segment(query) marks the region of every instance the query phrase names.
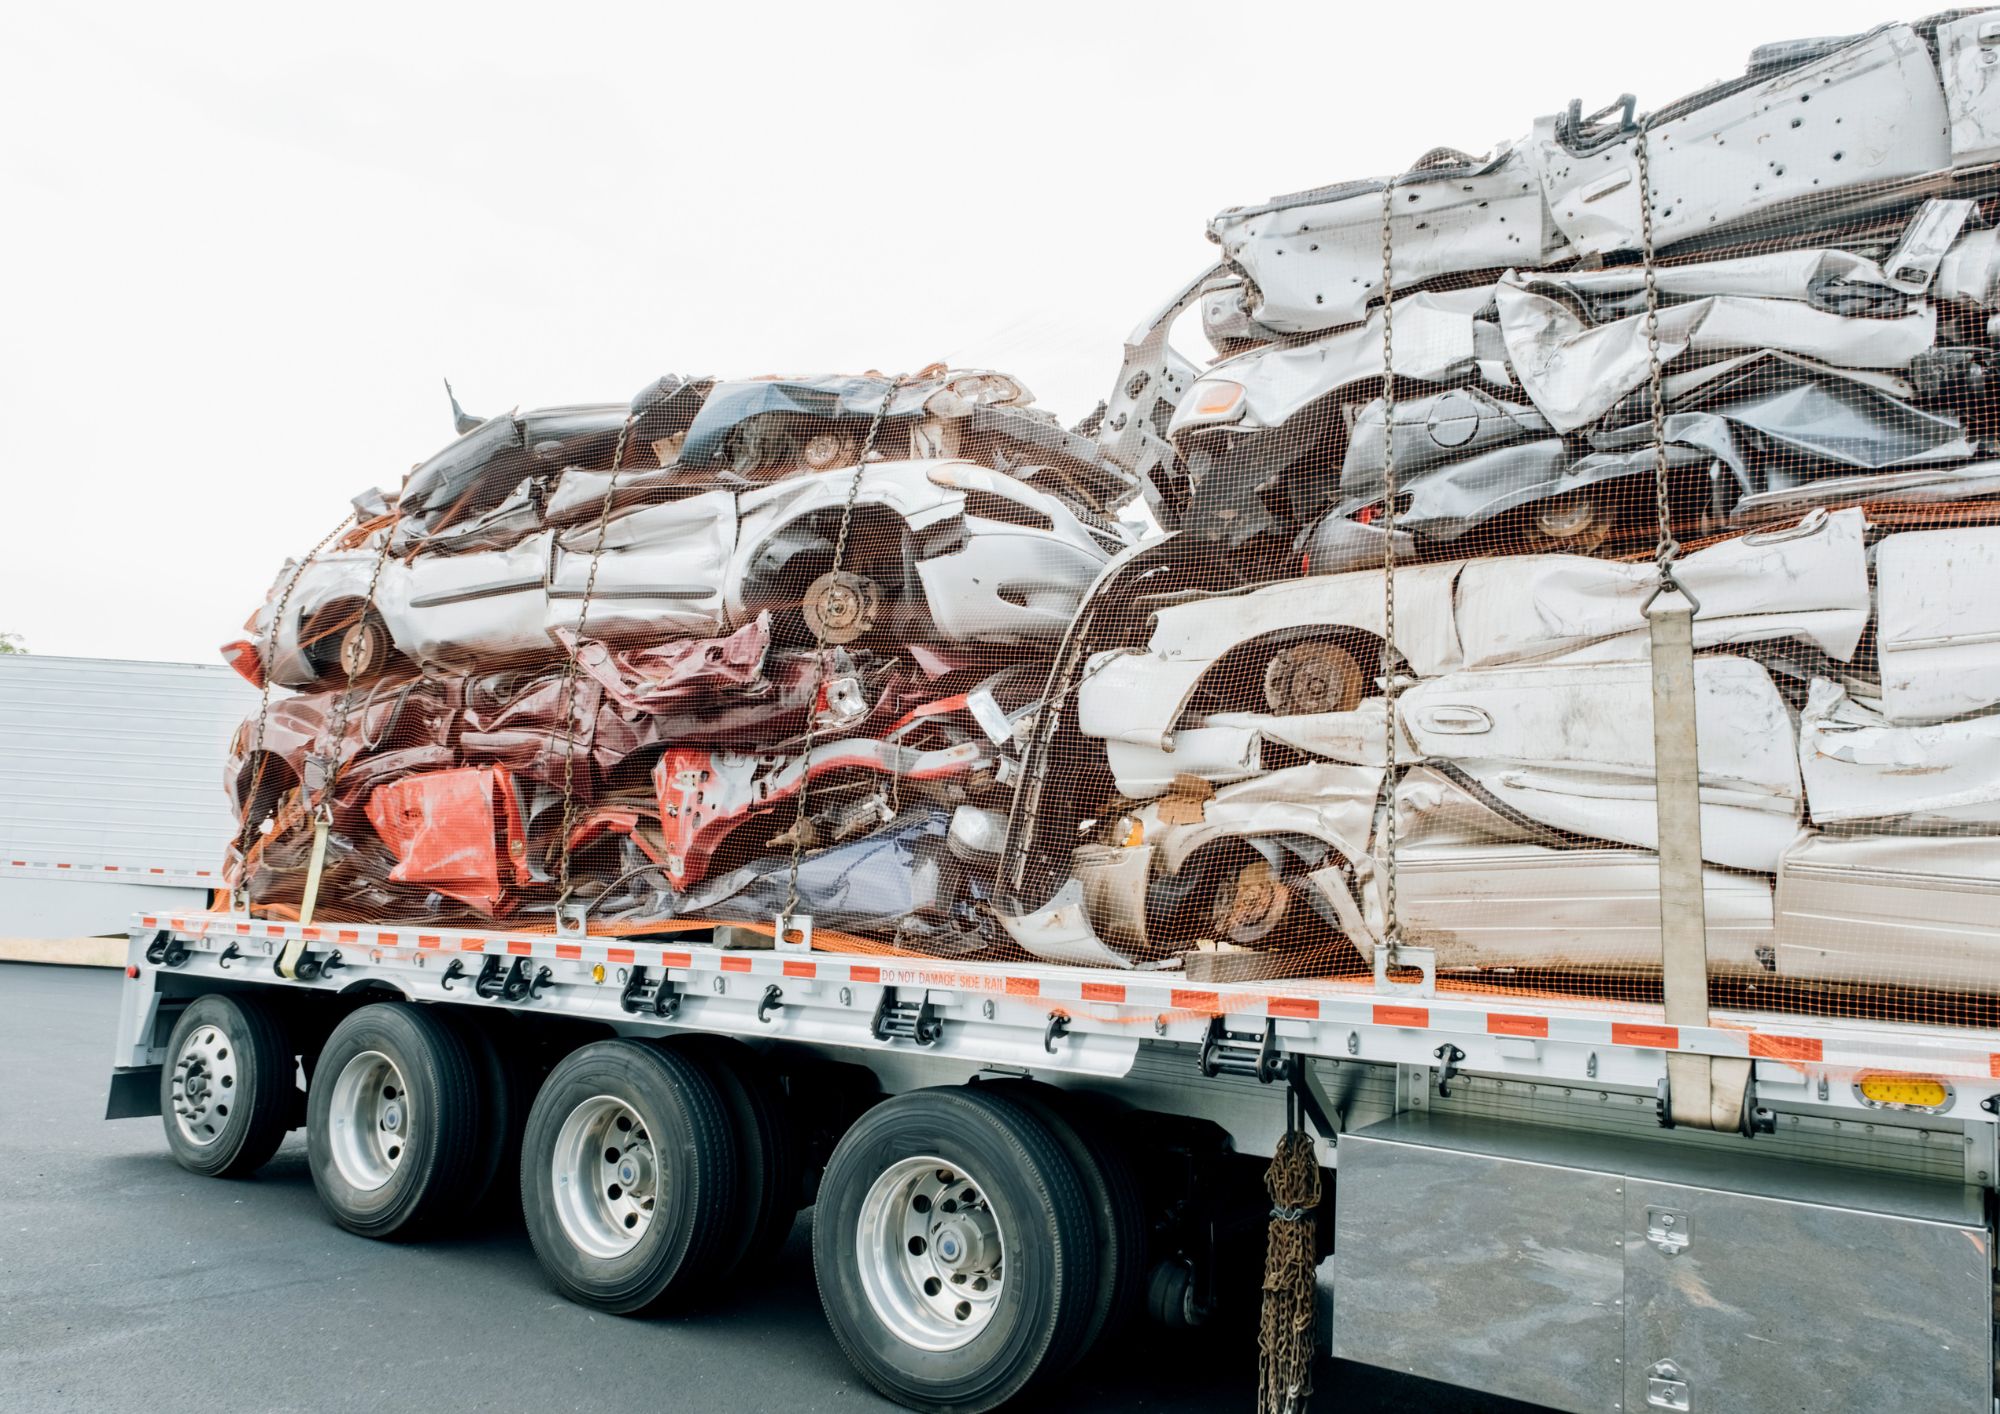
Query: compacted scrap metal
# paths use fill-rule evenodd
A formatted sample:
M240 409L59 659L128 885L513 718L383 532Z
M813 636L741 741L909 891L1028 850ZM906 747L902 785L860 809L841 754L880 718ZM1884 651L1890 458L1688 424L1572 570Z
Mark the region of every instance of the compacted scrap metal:
M254 681L293 690L239 732L227 777L243 822L231 879L275 918L299 906L319 819L325 839L323 916L551 926L564 887L596 931L810 916L844 946L1265 977L1362 973L1384 934L1388 839L1395 841L1401 939L1436 948L1438 969L1590 986L1659 969L1659 882L1646 614L1663 503L1695 616L1700 799L1711 969L1747 982L1953 995L1990 987L2000 840L2000 489L1993 368L2000 313L2000 28L1990 11L1759 48L1742 74L1639 117L1629 96L1589 115L1578 102L1482 157L1436 148L1395 178L1349 181L1219 213L1208 229L1223 258L1132 334L1108 404L1066 430L1005 374L933 368L905 378L663 379L626 404L460 420L461 436L280 578L230 658ZM1195 311L1217 358L1197 366L1167 339Z

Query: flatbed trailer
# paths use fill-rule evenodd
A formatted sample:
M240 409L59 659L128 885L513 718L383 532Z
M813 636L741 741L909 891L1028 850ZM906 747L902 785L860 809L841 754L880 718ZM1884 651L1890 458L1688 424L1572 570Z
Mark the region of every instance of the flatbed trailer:
M830 1142L851 1116L968 1092L1035 1094L1040 1122L1087 1134L1099 1166L1123 1169L1100 1231L1098 1304L1131 1299L1154 1319L1189 1324L1250 1293L1227 1285L1261 1260L1262 1194L1244 1195L1243 1168L1299 1128L1339 1183L1320 1215L1334 1354L1559 1408L1989 1410L1993 1396L1993 1252L2000 1033L1719 1011L1706 1027L1670 1026L1641 1004L1315 980L1196 987L1170 975L1093 968L934 962L774 942L740 927L641 939L275 922L205 911L135 919L107 1116L162 1114L168 1128L216 1118L187 1087L205 1052L188 1009L204 996L242 999L281 1028L310 1079L329 1036L369 1008L447 1016L516 1049L533 1033L547 1066L575 1060L597 1037L668 1043L695 1032L726 1039L742 1069L778 1075ZM952 1318L918 1304L878 1325L904 1348L862 1350L836 1317L843 1345L881 1389L918 1408L991 1408L1081 1354L1073 1329L993 1353L947 1339ZM1662 1127L1668 1056L1676 1053L1750 1060L1754 1077L1739 1134ZM896 1275L876 1242L881 1213L836 1226L821 1191L815 1246L825 1292L830 1261L878 1294ZM972 1232L974 1250L1005 1245L1016 1271L1080 1243L1060 1212L1026 1229L1017 1205L1006 1233ZM530 1122L522 1188L534 1233L536 1130ZM867 1091L830 1104L815 1083L836 1072ZM1004 1104L967 1111L1033 1129L1035 1116ZM326 1110L289 1095L284 1128ZM618 1310L619 1300L552 1276L572 1295ZM458 1103L497 1105L474 1075ZM375 1113L350 1106L327 1130Z

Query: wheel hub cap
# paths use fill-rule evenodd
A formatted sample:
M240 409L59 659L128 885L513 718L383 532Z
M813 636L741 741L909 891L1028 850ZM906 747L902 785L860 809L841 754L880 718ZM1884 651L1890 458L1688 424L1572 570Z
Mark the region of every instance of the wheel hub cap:
M923 1350L944 1351L967 1345L990 1322L1004 1288L1005 1235L979 1181L955 1164L936 1157L917 1157L897 1162L875 1180L862 1201L857 1234L860 1282L872 1310L900 1341Z
M360 1191L372 1191L390 1182L416 1133L401 1071L385 1053L369 1050L349 1059L335 1078L328 1113L328 1152L341 1178Z
M226 1033L213 1026L201 1026L189 1034L175 1059L171 1090L175 1124L184 1138L195 1145L210 1145L220 1137L229 1114L237 1077L235 1048Z
M582 1102L565 1119L552 1150L550 1175L557 1216L566 1236L579 1251L608 1261L634 1248L642 1238L664 1193L655 1145L647 1125L637 1111L618 1097L601 1095Z

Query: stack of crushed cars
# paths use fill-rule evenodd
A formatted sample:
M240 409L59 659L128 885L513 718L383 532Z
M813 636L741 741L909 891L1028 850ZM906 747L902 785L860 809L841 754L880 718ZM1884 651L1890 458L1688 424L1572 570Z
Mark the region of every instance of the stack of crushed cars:
M1449 970L1595 979L1657 970L1659 913L1647 626L1657 501L1638 142L1647 127L1668 510L1697 613L1697 705L1710 960L1718 975L1828 987L1990 991L2000 932L2000 599L1988 592L2000 563L2000 10L1759 48L1744 73L1637 119L1630 97L1588 116L1579 101L1481 159L1440 148L1394 179L1347 182L1218 214L1209 229L1224 258L1132 333L1107 404L1065 431L1005 375L933 369L914 379L663 380L624 404L472 420L393 497L364 498L346 537L282 575L232 656L251 678L296 690L242 730L228 770L244 833L230 868L266 910L297 906L318 803L331 812L325 909L377 919L548 923L565 858L593 927L638 932L676 920L770 921L792 894L820 928L919 953L1229 973L1298 976L1364 971L1384 934L1388 838L1394 834L1399 932ZM1384 209L1393 256L1393 414L1384 395ZM1168 338L1195 311L1218 358L1197 367ZM1385 550L1397 562L1393 643L1386 643Z
M1577 102L1481 159L1438 149L1396 179L1347 182L1220 213L1208 230L1225 258L1134 334L1110 419L1160 424L1159 491L1178 569L1125 578L1142 610L1095 638L1075 692L1074 752L1103 760L1113 791L1060 813L1086 824L1081 843L1051 839L1007 926L1031 952L1076 962L1180 965L1217 942L1281 956L1280 975L1360 968L1383 937L1387 820L1394 810L1400 934L1448 969L1623 977L1657 969L1659 908L1646 603L1658 534L1638 142L1649 126L1665 454L1680 581L1699 599L1697 701L1711 967L1747 981L1990 992L2000 960L2000 595L2000 485L1994 380L2000 313L2000 10L1759 48L1742 74L1636 120L1630 97L1587 117ZM1385 462L1392 443L1398 480L1393 724L1384 699ZM1165 331L1194 306L1219 359L1201 370L1173 355ZM1393 252L1394 415L1384 419L1384 222Z
M1138 485L1088 438L1063 430L1012 377L936 367L906 378L660 379L629 403L458 419L459 439L409 473L399 493L360 497L349 529L303 561L288 562L228 658L257 685L286 689L237 732L225 779L243 824L228 874L257 907L282 917L300 906L318 812L329 839L317 912L327 918L550 926L565 874L592 927L633 929L687 916L769 923L790 898L795 854L799 911L832 926L963 951L993 929L948 845L954 812L1003 795L1015 715L1029 708L1047 670L1036 668L1101 570L1132 538L1114 517Z

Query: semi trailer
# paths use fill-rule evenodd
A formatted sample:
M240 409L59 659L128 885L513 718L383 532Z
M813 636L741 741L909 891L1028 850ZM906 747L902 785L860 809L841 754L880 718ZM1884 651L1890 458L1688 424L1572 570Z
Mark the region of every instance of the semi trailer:
M1184 1329L1262 1311L1260 1407L1302 1408L1314 1349L1562 1410L1991 1410L2000 1071L2000 799L1995 340L2000 324L2000 11L1761 47L1739 75L1642 115L1629 96L1587 115L1580 100L1484 157L1434 148L1404 172L1227 209L1209 227L1223 258L1134 331L1106 404L1064 428L1010 374L934 366L906 376L664 377L621 404L458 418L459 437L285 568L227 656L264 696L223 766L237 829L212 908L144 912L134 921L108 1115L159 1115L176 1161L218 1178L251 1174L299 1126L329 1217L362 1237L411 1239L497 1207L519 1210L551 1285L613 1314L688 1307L767 1260L808 1207L821 1300L838 1343L875 1389L913 1409L972 1412L1049 1393L1066 1370L1151 1322ZM1218 357L1198 367L1170 339L1196 310Z

